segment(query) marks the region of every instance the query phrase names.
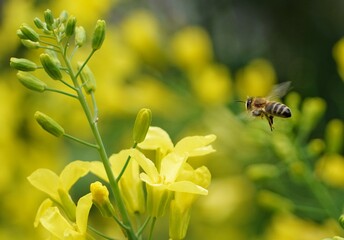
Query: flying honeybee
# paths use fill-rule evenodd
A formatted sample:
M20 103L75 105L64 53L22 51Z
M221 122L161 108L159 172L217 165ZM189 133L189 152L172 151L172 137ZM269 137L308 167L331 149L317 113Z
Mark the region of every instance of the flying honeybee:
M290 86L290 82L285 82L274 86L270 94L266 97L248 97L245 103L246 109L252 116L257 117L265 117L269 124L271 131L273 130L273 118L276 117L287 118L291 117L291 112L290 108L283 104L279 102L274 101L270 101L270 99L283 97L287 92ZM245 101L240 101L243 102Z

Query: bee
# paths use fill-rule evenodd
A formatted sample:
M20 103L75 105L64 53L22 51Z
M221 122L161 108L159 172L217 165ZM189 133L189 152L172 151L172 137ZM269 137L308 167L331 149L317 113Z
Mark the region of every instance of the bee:
M257 117L266 118L270 127L271 131L273 131L273 118L276 117L287 118L291 117L291 111L289 107L282 103L274 101L270 101L270 99L283 97L287 92L290 86L290 82L285 82L274 86L270 94L266 97L248 97L245 103L246 109L253 117Z

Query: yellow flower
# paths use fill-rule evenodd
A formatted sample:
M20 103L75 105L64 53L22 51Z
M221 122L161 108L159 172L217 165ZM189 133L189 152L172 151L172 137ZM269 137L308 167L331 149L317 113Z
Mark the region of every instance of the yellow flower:
M267 96L272 88L276 81L276 76L275 72L271 63L266 60L262 59L256 59L251 62L245 67L239 70L236 77L236 86L238 91L241 98L245 98L248 96Z
M49 195L50 198L61 206L71 221L75 220L75 211L76 207L68 192L78 179L84 176L89 172L90 164L89 162L78 161L74 161L67 165L63 170L59 176L52 171L48 169L38 169L31 174L28 178L29 182L35 187L45 193Z
M191 213L191 209L192 205L198 197L198 195L190 193L180 192L175 192L173 200L171 200L170 208L169 223L169 235L170 239L184 239L186 234L189 223ZM179 181L190 181L202 187L206 188L209 186L211 179L211 175L208 169L204 166L201 167L194 170L190 165L185 163L178 178Z
M174 61L177 65L183 69L193 72L200 70L207 64L212 61L213 57L213 51L211 42L210 38L208 34L205 30L200 27L194 26L190 26L183 29L178 32L172 37L171 44L171 49L172 57Z
M92 205L92 194L87 194L79 199L76 208L76 218L75 222L70 221L70 220L65 218L57 206L53 206L53 202L49 199L45 200L41 205L37 214L35 224L37 227L38 222L51 233L54 237L58 239L69 240L82 240L86 239L87 233L87 225L89 213Z
M146 183L147 191L147 210L150 216L157 217L164 215L165 210L172 196L172 192L179 192L203 195L207 195L208 193L207 189L187 179L178 179L187 161L188 157L201 156L213 152L214 150L210 144L216 139L216 135L198 136L186 137L179 141L174 147L167 133L160 128L154 127L150 127L147 135L145 141L139 144L139 148L146 149L156 150L158 158L158 161L155 166L154 163L138 150L134 149L129 150L131 157L135 159L144 171L140 176L141 180Z

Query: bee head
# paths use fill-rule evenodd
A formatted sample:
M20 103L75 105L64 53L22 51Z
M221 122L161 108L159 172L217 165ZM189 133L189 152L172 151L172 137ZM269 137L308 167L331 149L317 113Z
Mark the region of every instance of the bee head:
M252 108L252 102L253 98L252 97L248 97L245 104L247 110L251 110Z

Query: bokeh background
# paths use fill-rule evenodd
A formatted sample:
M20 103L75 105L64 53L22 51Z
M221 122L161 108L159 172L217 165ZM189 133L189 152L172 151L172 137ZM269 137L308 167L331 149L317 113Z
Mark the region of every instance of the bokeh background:
M43 237L41 230L32 228L37 208L45 196L29 185L26 177L37 168L49 168L59 173L67 162L78 159L87 160L98 160L96 153L68 140L56 139L40 129L33 119L34 111L39 110L53 117L70 133L86 139L92 138L84 117L76 103L56 94L30 92L16 80L15 71L9 68L9 57L25 57L38 62L38 53L22 48L15 32L24 21L33 27L33 17L43 18L43 11L49 7L57 17L63 9L77 17L78 25L84 26L90 37L97 19L105 19L107 23L107 37L101 50L97 52L89 64L97 79L97 98L100 114L99 123L109 154L131 146L131 131L137 111L144 106L153 110L153 125L166 129L175 143L186 135L216 134L218 138L214 146L218 152L191 164L208 166L212 174L212 182L209 196L200 198L194 207L187 239L207 239L312 240L344 234L337 221L344 205L344 159L343 155L344 83L344 13L344 2L339 0L323 1L266 1L147 0L137 1L85 0L61 1L3 0L0 4L0 220L0 239L39 239ZM252 119L244 113L244 105L235 100L245 100L246 96L266 96L276 83L292 81L292 90L283 100L292 110L292 119L275 119L275 132L270 132L267 122L259 119ZM168 232L165 220L158 222L155 239L168 239ZM88 190L82 184L72 191L75 198ZM86 47L79 52L80 59L89 52ZM47 81L52 81L39 72L38 76Z

